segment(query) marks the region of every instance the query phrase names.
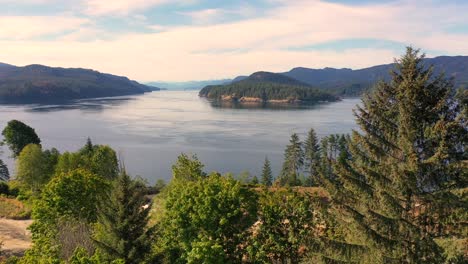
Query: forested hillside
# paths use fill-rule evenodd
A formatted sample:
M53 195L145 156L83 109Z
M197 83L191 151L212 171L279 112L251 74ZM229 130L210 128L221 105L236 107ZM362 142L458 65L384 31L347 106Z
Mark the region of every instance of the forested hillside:
M257 72L246 78L226 85L208 86L204 88L200 91L199 95L210 99L227 101L244 102L269 103L296 103L307 102L330 101L335 101L339 98L328 93L320 91L304 83L282 75L268 72Z
M19 67L3 64L0 67L0 103L30 103L53 102L60 102L75 99L91 98L139 94L159 89L153 88L140 84L125 77L102 73L93 70L74 68L56 68L39 65L31 65L23 67Z

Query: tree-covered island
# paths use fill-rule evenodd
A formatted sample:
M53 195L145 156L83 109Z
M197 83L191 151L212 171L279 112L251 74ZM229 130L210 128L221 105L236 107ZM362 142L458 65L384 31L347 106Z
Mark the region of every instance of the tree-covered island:
M211 100L226 102L245 103L262 104L266 103L273 104L293 104L323 102L331 102L339 100L338 97L327 92L316 89L307 84L283 75L269 72L256 72L245 79L228 84L207 86L202 89L199 94L201 97L205 97Z

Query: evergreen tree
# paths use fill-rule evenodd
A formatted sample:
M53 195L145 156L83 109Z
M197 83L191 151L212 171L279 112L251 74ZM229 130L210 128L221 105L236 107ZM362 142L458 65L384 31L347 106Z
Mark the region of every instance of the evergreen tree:
M380 82L372 93L364 97L362 103L355 112L358 124L362 133L355 131L347 146L350 155L340 156L334 164L336 178L322 177L324 185L332 196L332 207L330 211L348 233L342 240L325 240L321 253L327 262L337 261L368 263L442 263L441 252L433 238L450 230L459 230L455 223L450 224L459 209L455 207L465 205L453 191L466 186L466 174L463 175L463 156L466 151L467 133L466 128L460 121L461 107L453 96L452 85L443 75L432 76L432 67L423 66L423 56L419 56L419 51L408 47L406 54L397 63L390 83Z
M286 148L285 153L285 157L281 174L280 182L279 183L283 185L295 186L299 184L298 176L304 164L304 153L302 145L298 136L296 133L293 133L290 140L290 144Z
M271 168L270 162L268 159L268 157L265 157L265 160L262 172L262 178L261 176L262 182L262 184L266 186L271 186L273 182L273 176Z
M320 149L318 140L314 129L310 129L306 140L304 144L304 158L305 168L309 175L307 176L309 177L307 181L309 186L314 185L316 182L315 177L317 177L318 170L320 161Z
M259 181L257 176L255 174L252 179L251 183L255 185L259 184Z
M131 179L129 175L123 170L123 171L116 180L114 187L107 202L103 203L99 211L97 232L95 240L97 245L107 256L111 260L120 259L124 260L126 264L137 263L141 263L148 255L151 249L152 237L153 229L148 227L149 214L151 207L144 206L148 203L145 197L145 190L140 183Z
M0 181L8 181L10 177L8 168L0 158Z
M88 137L85 145L80 151L80 153L85 154L91 155L93 153L94 147L94 146L90 138L91 137Z

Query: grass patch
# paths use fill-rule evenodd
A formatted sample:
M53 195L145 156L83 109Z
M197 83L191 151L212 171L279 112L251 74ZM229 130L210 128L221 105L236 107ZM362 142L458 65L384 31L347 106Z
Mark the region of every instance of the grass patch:
M446 263L465 263L466 259L468 259L468 239L466 238L445 238L441 239L435 239L436 243L444 250L444 254L446 258Z
M13 198L9 198L2 196L0 196L0 216L1 218L5 218L19 220L29 219L31 215L31 209L19 200Z

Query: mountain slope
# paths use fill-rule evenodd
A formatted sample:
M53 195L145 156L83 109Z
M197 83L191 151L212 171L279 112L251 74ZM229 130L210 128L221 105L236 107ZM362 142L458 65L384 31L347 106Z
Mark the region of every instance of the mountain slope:
M387 80L390 78L389 71L394 68L394 64L385 64L357 70L328 68L321 69L295 68L282 74L316 87L342 95L358 95L373 86L375 82L381 79ZM442 56L438 57L425 59L425 65L434 65L434 70L437 75L443 71L450 77L454 77L455 86L468 87L468 56Z
M268 72L257 72L240 81L236 81L229 84L207 86L200 91L199 95L213 100L230 101L244 103L297 103L323 101L335 101L340 99L328 93L313 88L307 84L289 77L280 74Z
M0 65L0 103L29 103L58 102L76 99L117 96L139 94L145 93L155 89L131 80L125 77L102 73L93 70L77 68L57 68L40 65L30 65L23 67L17 67L9 65L3 66Z

